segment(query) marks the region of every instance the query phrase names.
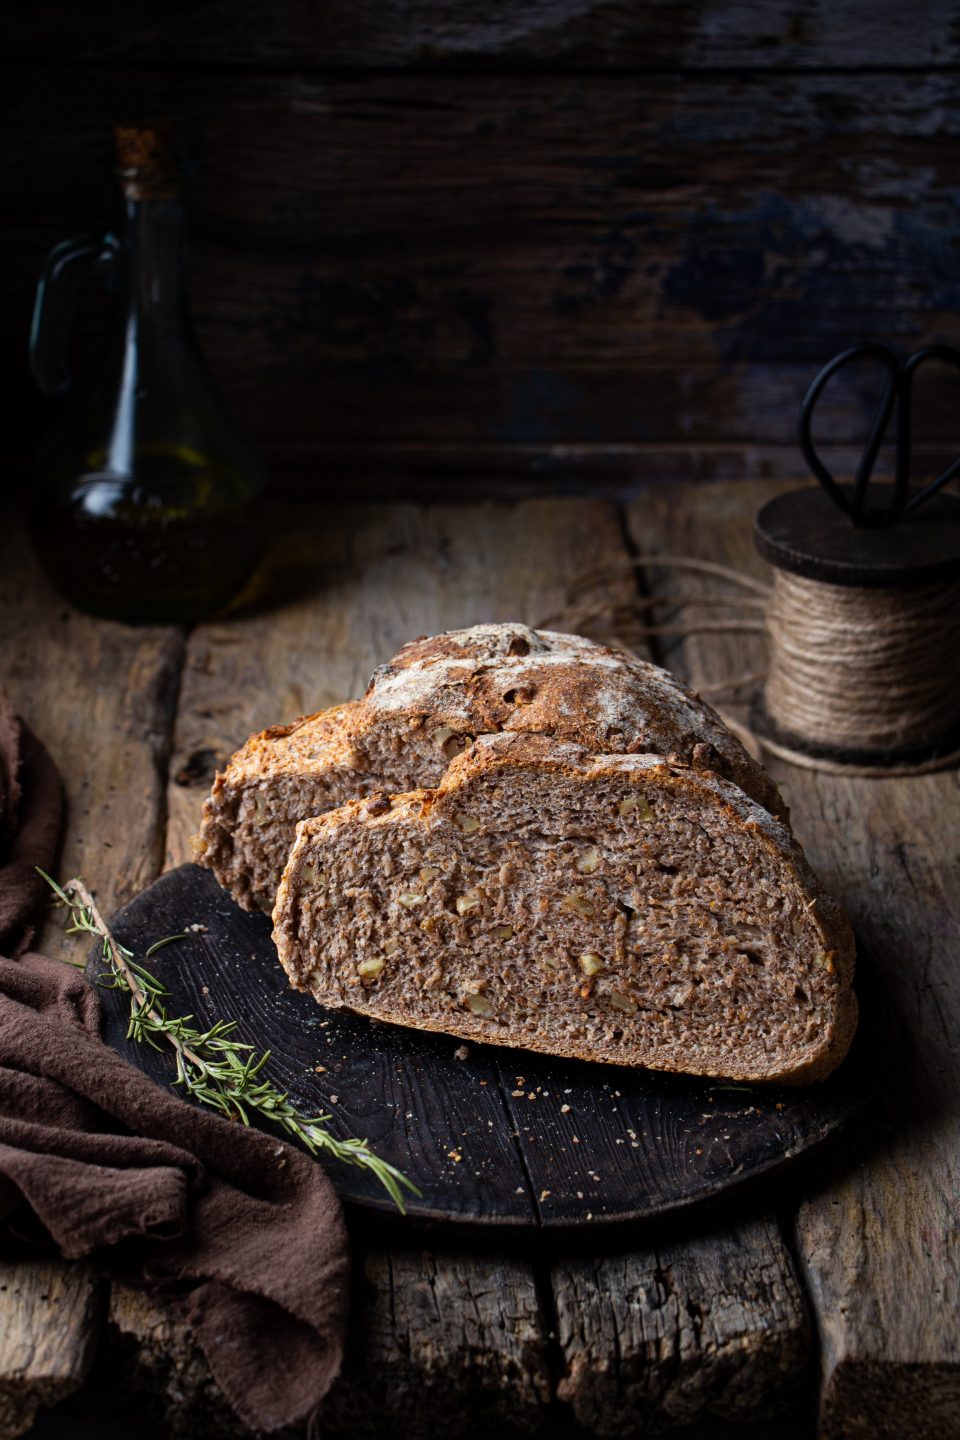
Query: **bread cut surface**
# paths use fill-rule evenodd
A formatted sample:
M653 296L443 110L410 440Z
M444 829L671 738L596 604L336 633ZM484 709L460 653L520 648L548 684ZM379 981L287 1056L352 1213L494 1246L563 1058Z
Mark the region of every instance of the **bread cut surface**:
M734 784L653 755L598 755L544 736L503 734L481 738L449 765L438 787L348 804L302 823L276 898L274 939L290 980L326 1006L348 1008L385 1021L569 1057L749 1081L803 1082L824 1077L845 1055L856 1024L852 935L840 910L821 890L789 831Z
M572 741L595 753L656 753L731 779L773 814L786 814L776 787L709 707L683 688L667 671L581 637L505 624L478 626L414 642L376 672L363 699L252 737L217 778L204 811L198 856L245 907L271 909L298 822L352 799L379 791L395 793L438 784L450 762L480 734L537 733Z

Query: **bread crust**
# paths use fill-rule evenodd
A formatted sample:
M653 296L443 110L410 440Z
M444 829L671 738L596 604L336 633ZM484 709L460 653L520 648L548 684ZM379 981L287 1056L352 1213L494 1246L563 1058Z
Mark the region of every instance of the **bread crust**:
M701 771L712 771L734 782L772 813L786 820L787 809L772 780L727 728L713 709L666 670L626 652L579 636L506 624L482 626L411 642L373 676L357 718L361 727L391 713L413 718L425 713L470 736L501 732L538 733L574 743L596 753L653 753L675 757Z
M374 673L363 699L252 735L216 779L203 813L197 856L246 908L255 908L263 900L261 879L252 880L237 833L243 793L276 783L302 784L309 801L328 788L334 804L378 785L396 792L439 781L449 761L478 735L499 733L542 734L575 743L594 753L656 753L733 781L771 813L787 821L787 810L774 784L709 706L667 672L622 651L579 637L512 624L478 626L413 641ZM274 866L274 889L282 867L282 859ZM287 849L293 840L294 822L288 824ZM295 819L308 818L310 808L301 808Z
M682 1070L755 1083L798 1085L824 1079L845 1057L856 1027L857 1007L852 985L855 961L854 938L843 912L816 879L790 830L735 785L682 764L651 755L594 755L576 746L539 735L501 735L481 738L450 764L438 786L376 801L353 801L323 815L302 822L278 892L274 918L274 936L280 959L296 987L311 989L324 1005L340 1005L385 1021L583 1060L642 1064L648 1069ZM510 784L510 773L526 769L545 777L556 773L576 782L602 778L670 790L720 809L723 824L746 831L786 872L786 883L795 887L808 927L833 968L829 983L834 1013L814 1053L772 1074L734 1063L721 1069L692 1062L679 1066L664 1057L647 1054L641 1062L625 1059L622 1053L608 1056L563 1039L516 1031L507 1024L490 1027L461 1012L412 1016L359 988L345 1000L326 986L319 987L302 952L299 876L306 857L314 857L353 825L385 836L401 822L428 831L432 816L456 810L484 776Z
M277 884L268 896L262 895L239 841L240 815L246 797L253 793L264 776L286 777L296 784L311 765L317 773L336 771L352 772L353 760L351 741L353 714L360 702L354 701L257 732L235 753L225 771L216 773L210 795L205 802L195 852L197 861L213 871L219 883L247 910L271 909Z

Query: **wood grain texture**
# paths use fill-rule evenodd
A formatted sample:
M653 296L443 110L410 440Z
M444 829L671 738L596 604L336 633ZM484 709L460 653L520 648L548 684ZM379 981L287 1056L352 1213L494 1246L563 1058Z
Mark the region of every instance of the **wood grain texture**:
M164 1407L165 1419L174 1434L190 1436L245 1437L250 1433L229 1407L210 1370L204 1355L173 1303L116 1280L111 1283L103 1345L104 1359L123 1375L126 1389L158 1398ZM291 1431L280 1432L286 1437Z
M0 300L9 318L0 369L25 446L40 421L21 359L34 281L44 254L57 239L102 222L99 163L115 113L169 113L203 165L192 186L193 291L200 339L233 410L245 421L274 472L332 493L410 447L489 447L514 464L529 446L527 477L548 484L560 446L574 444L603 469L608 445L628 446L640 478L656 478L656 447L671 447L685 477L697 476L696 446L788 444L805 387L823 360L856 339L881 339L903 346L957 338L958 287L949 258L960 240L956 206L960 102L951 76L932 72L897 86L833 73L573 76L248 73L115 69L57 72L55 85L9 67L2 77L15 144L5 159L8 189L28 199L0 240ZM831 388L817 421L825 442L854 444L865 428L877 382L860 373ZM954 386L935 373L925 377L917 434L953 444Z
M163 859L166 771L183 648L182 634L173 628L151 627L136 628L90 619L59 599L37 568L19 523L8 513L0 538L0 649L3 655L2 681L6 694L49 749L63 779L68 802L60 874L82 874L108 910L130 898L159 874ZM55 918L42 931L36 944L50 955L76 954L75 941L65 940Z
M364 1257L358 1297L359 1310L343 1374L326 1405L321 1421L335 1434L380 1434L426 1440L438 1434L455 1435L507 1423L524 1433L540 1428L551 1396L545 1325L529 1264L504 1255L396 1251L372 1251Z
M795 443L610 443L533 441L525 444L425 441L332 443L307 437L294 444L272 444L274 494L285 499L310 499L342 493L347 475L351 499L414 500L437 503L532 499L552 495L622 500L633 498L643 489L696 481L789 479L808 484L811 475ZM932 477L955 459L955 448L945 440L916 443L913 453L917 475ZM831 445L831 464L838 477L855 475L863 445ZM893 474L893 456L888 447L881 447L877 474ZM780 434L792 435L796 418L785 399ZM814 371L804 366L803 377L798 374L793 402L798 409L801 392Z
M455 1436L507 1422L523 1433L540 1428L551 1396L545 1328L529 1266L507 1256L425 1251L371 1250L355 1266L350 1333L344 1369L318 1417L322 1434L340 1439L427 1440L439 1433ZM116 1283L111 1291L108 1338L110 1353L135 1387L162 1398L170 1428L177 1435L244 1437L250 1434L228 1408L191 1333L171 1304Z
M960 936L960 789L956 771L934 776L875 782L819 776L793 799L794 822L814 863L829 877L877 959L899 1037L884 1074L881 1143L864 1169L854 1170L842 1184L806 1202L797 1219L798 1248L820 1321L823 1377L821 1428L825 1440L856 1436L887 1440L908 1433L920 1440L960 1434L960 1252L957 1241L956 1177L960 1166L960 989L956 963Z
M98 1282L86 1266L36 1260L21 1262L0 1261L0 1440L11 1440L29 1430L39 1409L55 1405L81 1385L92 1361L98 1330Z
M220 0L170 7L149 0L117 24L115 13L106 6L88 5L82 19L66 4L45 7L42 30L37 15L21 10L11 20L7 51L12 59L59 56L74 62L92 59L113 63L160 62L245 67L258 64L304 68L378 66L457 67L464 65L625 69L750 67L881 66L893 68L948 65L960 61L954 0L933 0L906 26L900 8L881 3L868 12L855 0L814 0L799 10L787 0L718 6L706 0L658 0L639 6L624 0L540 0L519 9L508 0L488 0L466 12L453 0L388 0L334 0L320 7L298 0L275 6L260 0L231 5Z
M735 1421L777 1413L795 1397L810 1354L810 1325L802 1290L775 1221L759 1219L678 1244L616 1256L561 1261L552 1267L551 1280L565 1370L558 1395L570 1404L578 1421L597 1436L623 1436L716 1418Z
M889 1049L879 1076L875 1142L868 1159L836 1183L804 1200L796 1223L797 1249L814 1303L821 1348L821 1434L829 1440L851 1437L940 1436L960 1434L960 1277L955 1205L960 1103L960 988L955 961L960 930L960 811L957 773L878 779L820 775L777 762L770 767L785 794L796 830L814 866L845 905L869 953L889 1016ZM752 551L748 521L753 509L774 492L768 487L730 485L696 495L687 490L631 514L632 528L647 546L661 546L765 573ZM691 636L671 658L697 682L707 682L763 664L763 647L749 637ZM653 571L653 583L682 590L690 581Z

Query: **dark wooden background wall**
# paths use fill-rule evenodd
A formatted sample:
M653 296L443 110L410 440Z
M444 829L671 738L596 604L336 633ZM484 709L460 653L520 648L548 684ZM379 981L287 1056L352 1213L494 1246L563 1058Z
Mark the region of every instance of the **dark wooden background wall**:
M908 348L932 339L960 342L960 4L955 0L633 0L142 0L128 6L58 1L8 12L0 76L4 112L4 223L0 232L0 376L17 474L46 413L31 395L23 359L34 276L50 244L100 222L108 122L118 115L169 114L190 156L194 315L211 366L284 487L462 490L496 487L623 487L684 477L803 473L793 442L797 404L813 371L843 344L868 337ZM860 375L831 396L821 427L847 464L868 417L875 382ZM931 375L920 407L929 463L960 442L956 384Z

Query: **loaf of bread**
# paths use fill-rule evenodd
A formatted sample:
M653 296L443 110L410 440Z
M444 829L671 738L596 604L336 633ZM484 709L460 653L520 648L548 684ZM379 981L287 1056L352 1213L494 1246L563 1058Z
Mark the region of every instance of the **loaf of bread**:
M563 1056L750 1081L804 1082L825 1077L844 1057L856 1024L852 932L837 906L822 892L789 830L738 786L718 776L654 754L597 754L547 736L503 733L479 738L449 763L437 787L360 799L300 824L274 908L274 942L291 981L327 1007L346 1008L392 1023Z
M298 822L373 792L397 793L438 784L451 760L480 734L537 733L575 742L595 754L654 753L731 780L773 814L786 815L776 787L709 707L686 690L667 672L632 656L579 637L502 624L483 625L414 642L376 672L363 699L251 737L216 779L204 812L197 856L246 909L271 909Z

